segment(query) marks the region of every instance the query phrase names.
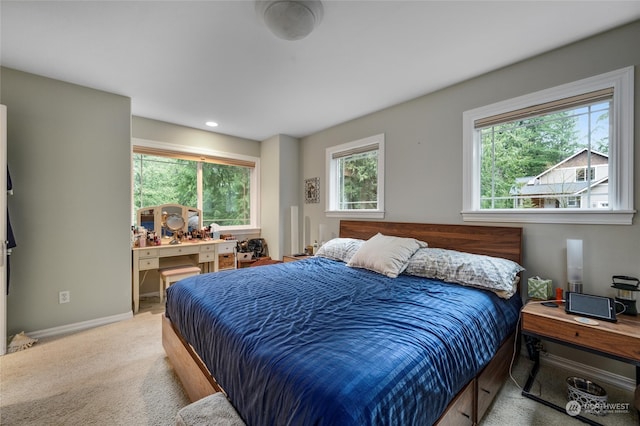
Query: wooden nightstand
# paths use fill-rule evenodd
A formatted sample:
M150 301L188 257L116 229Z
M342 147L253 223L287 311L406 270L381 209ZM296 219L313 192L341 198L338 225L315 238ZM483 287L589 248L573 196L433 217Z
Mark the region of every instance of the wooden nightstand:
M620 361L636 365L636 385L640 385L640 317L619 315L617 323L596 320L599 325L591 325L580 323L574 319L577 315L567 314L562 303L557 307L549 307L533 302L527 304L522 311L522 323L521 330L527 340L527 348L530 356L534 363L527 382L522 392L523 396L533 399L566 414L566 408L558 406L529 393L540 365L539 346L538 341L542 339L589 352ZM589 419L579 416L575 417L594 426L598 424Z
M315 256L303 255L299 256L289 255L284 255L283 258L283 262L289 262L307 259L314 257Z

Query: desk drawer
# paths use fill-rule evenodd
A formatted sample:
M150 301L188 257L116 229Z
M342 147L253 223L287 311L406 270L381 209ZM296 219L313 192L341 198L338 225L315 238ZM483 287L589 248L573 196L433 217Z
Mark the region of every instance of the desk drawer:
M208 244L200 246L200 252L203 253L211 252L211 253L215 252L215 245L213 244Z
M234 241L235 242L223 243L219 243L217 249L219 254L230 253L234 253L234 250L236 246L236 242Z
M162 249L162 257L177 256L184 255L195 254L200 252L200 247L196 246L190 246L186 244L176 247L166 248Z
M139 269L140 270L145 270L158 269L159 267L159 260L158 256L153 258L141 258L138 263Z
M139 249L138 251L138 255L140 259L153 257L157 257L158 255L158 249L154 248L150 248L146 249Z
M234 268L235 266L235 256L232 254L220 254L218 257L218 269L225 269Z
M215 256L214 252L201 252L199 253L198 262L201 263L205 263L212 262L215 260Z

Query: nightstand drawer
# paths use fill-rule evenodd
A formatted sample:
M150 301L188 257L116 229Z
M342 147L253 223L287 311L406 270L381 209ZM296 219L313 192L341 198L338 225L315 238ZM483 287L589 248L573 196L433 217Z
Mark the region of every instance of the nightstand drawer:
M634 347L628 334L616 332L613 324L598 320L599 326L583 325L573 321L573 316L567 315L568 320L559 321L558 319L539 315L534 315L523 311L522 318L522 331L530 333L591 349L619 357L640 361L640 348Z
M284 255L283 258L283 262L289 262L302 260L307 259L314 257L315 256L298 256L288 255Z

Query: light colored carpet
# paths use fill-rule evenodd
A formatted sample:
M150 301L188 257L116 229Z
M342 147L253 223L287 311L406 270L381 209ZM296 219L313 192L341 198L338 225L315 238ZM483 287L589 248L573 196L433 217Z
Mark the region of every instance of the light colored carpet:
M480 426L503 426L507 425L554 426L584 425L585 423L521 395L521 387L525 385L527 377L533 362L521 355L513 369L513 377L518 382L517 386L510 378L506 381L488 412L480 423ZM531 389L531 393L564 408L567 402L567 393L566 378L577 374L543 364ZM598 423L609 426L634 426L639 424L637 413L633 406L633 392L625 391L604 383L598 383L607 390L608 402L615 403L629 403L629 409L628 413L610 413L604 416L599 416L581 413L586 417Z
M164 353L161 342L161 316L163 309L157 298L141 299L141 311L132 319L61 337L42 339L29 349L0 357L0 425L174 425L177 412L189 402ZM579 425L583 423L521 396L520 390L508 380L480 426L531 425ZM570 374L544 366L533 390L564 405L566 401L564 379ZM628 415L612 414L595 419L606 425L636 425L638 420L632 409ZM521 357L514 370L514 376L523 384L531 362ZM612 402L632 402L632 393L618 393L610 386L605 386Z
M189 402L164 353L161 342L161 323L162 305L142 302L142 311L132 319L57 338L44 338L29 349L0 357L0 425L174 425L176 413Z

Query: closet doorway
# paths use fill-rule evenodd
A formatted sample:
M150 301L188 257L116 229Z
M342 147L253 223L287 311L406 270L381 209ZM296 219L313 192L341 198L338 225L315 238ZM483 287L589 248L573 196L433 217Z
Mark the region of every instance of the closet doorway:
M5 355L7 348L7 329L6 325L7 317L7 306L6 302L7 296L7 222L7 189L7 174L6 170L7 166L6 156L7 136L7 111L5 105L0 105L0 167L5 170L0 175L0 274L0 284L2 282L0 294L0 355Z

